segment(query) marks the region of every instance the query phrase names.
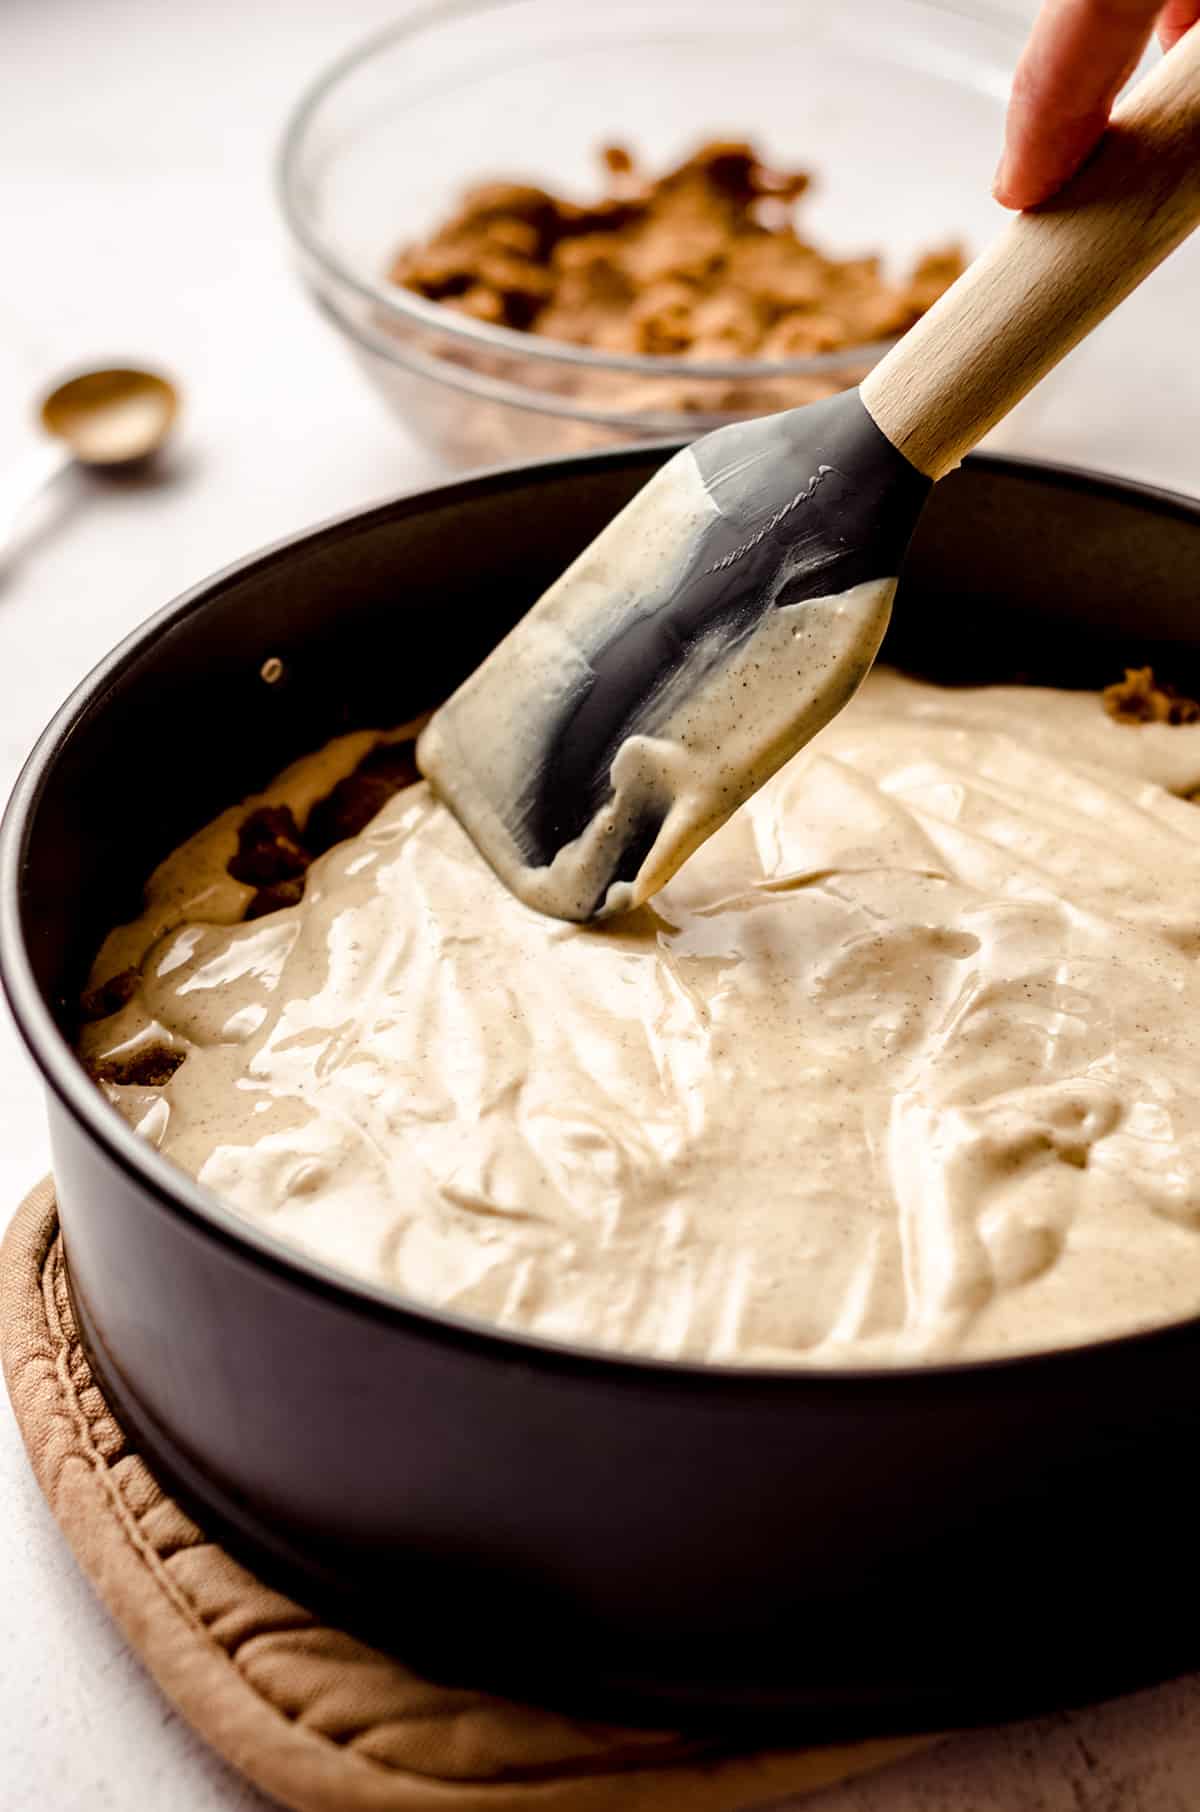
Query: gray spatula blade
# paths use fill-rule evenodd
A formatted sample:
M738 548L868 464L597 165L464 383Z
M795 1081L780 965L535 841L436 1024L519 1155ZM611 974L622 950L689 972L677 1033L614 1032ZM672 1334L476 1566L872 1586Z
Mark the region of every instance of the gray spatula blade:
M584 920L641 905L721 822L845 704L870 667L887 623L901 559L930 487L880 432L854 391L815 405L719 430L676 455L613 521L431 719L418 744L418 763L500 878L524 902L557 918Z

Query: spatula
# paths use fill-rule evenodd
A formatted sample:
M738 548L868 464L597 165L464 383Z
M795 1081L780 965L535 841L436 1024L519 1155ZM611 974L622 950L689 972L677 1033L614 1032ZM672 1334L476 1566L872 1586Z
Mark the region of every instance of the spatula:
M1017 218L855 390L809 406L718 430L672 458L434 715L418 743L418 764L501 879L526 903L560 919L586 920L638 906L660 888L693 850L849 700L871 665L886 627L903 556L931 487L1200 223L1200 27L1194 28L1120 106L1093 157L1052 202ZM1194 353L1200 358L1200 299Z

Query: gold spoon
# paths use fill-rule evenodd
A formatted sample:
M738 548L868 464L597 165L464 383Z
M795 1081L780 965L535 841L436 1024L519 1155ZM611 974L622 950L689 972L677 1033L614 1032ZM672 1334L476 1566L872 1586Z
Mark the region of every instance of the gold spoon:
M59 384L42 399L38 413L49 438L7 475L0 490L0 548L10 537L21 514L33 498L72 464L111 472L147 461L160 449L170 433L179 409L178 391L165 377L150 371L126 367L84 371Z

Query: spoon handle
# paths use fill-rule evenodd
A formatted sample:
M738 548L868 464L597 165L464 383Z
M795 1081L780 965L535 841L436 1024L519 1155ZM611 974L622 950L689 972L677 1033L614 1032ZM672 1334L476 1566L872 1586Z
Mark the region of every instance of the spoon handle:
M32 448L0 475L0 560L15 536L20 520L26 509L34 500L72 461L72 452L63 442L48 440Z
M1050 202L1018 217L863 381L861 398L880 429L917 469L935 480L945 474L1200 223L1200 28L1198 24L1178 43L1115 110L1111 124L1090 160Z

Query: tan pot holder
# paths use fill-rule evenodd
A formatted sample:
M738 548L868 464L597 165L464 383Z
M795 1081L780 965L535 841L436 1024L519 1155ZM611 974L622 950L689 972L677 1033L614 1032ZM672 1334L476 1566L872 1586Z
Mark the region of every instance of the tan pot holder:
M297 1812L724 1812L764 1808L907 1754L930 1739L875 1741L844 1747L750 1754L732 1752L716 1740L582 1722L530 1706L428 1684L396 1662L266 1587L210 1540L160 1487L127 1441L96 1384L78 1340L68 1299L53 1189L46 1181L23 1202L0 1248L0 1349L10 1395L37 1480L84 1573L161 1689L202 1737L258 1787Z

